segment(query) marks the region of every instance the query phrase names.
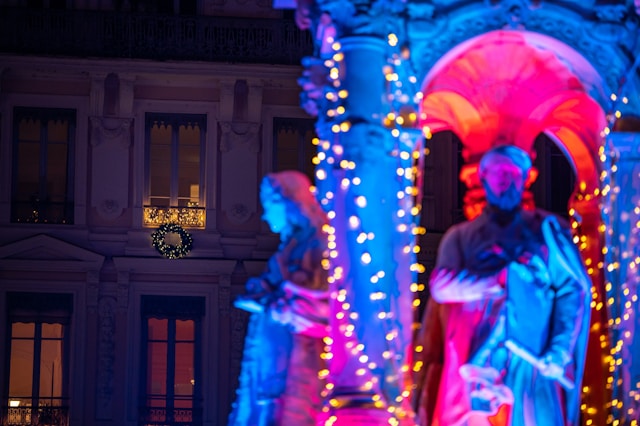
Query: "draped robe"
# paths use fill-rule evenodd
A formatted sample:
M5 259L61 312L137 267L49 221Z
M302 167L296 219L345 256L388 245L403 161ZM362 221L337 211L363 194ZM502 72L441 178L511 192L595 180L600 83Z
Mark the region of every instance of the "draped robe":
M535 426L577 426L579 421L579 401L589 323L590 282L567 227L563 227L555 217L543 211L520 211L506 220L488 207L477 219L453 226L444 236L439 249L437 263L430 282L431 295L416 344L424 346L421 356L424 366L416 378L417 396L416 408L423 426L486 425ZM502 405L494 415L486 416L478 415L469 383L461 377L462 365L493 368L499 374L494 390L511 392L514 401ZM510 339L539 359L549 354L564 367L564 375L575 384L573 389L565 389L555 380L544 376L532 365L506 348L504 342Z

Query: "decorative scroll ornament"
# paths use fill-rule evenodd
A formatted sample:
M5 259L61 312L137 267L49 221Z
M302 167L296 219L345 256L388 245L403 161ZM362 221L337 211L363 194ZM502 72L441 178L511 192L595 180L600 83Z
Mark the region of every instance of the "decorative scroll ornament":
M260 148L259 132L260 130L260 123L246 122L239 122L220 122L220 127L222 134L220 149L223 152L229 152L234 146L243 144L248 146L250 152L259 152Z
M102 143L113 142L120 142L124 148L128 148L131 143L131 136L130 129L133 122L133 118L120 118L98 117L90 117L93 132L95 136L92 139L92 144L96 146Z
M174 223L161 225L152 235L152 246L162 255L170 259L176 259L186 256L191 250L193 242L191 235L179 225ZM165 239L167 234L174 233L180 237L180 244L175 245L167 243Z

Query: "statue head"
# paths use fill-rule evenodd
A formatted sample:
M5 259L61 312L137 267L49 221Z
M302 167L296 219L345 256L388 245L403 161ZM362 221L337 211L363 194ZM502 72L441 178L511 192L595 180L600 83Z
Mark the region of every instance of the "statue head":
M479 165L479 177L484 187L488 204L503 210L512 210L519 206L522 200L525 182L532 164L529 155L523 150L513 145L498 145L488 150L481 159Z
M326 215L320 206L311 190L311 183L304 173L293 170L288 170L268 174L263 178L260 189L261 202L264 210L263 218L269 225L273 232L280 233L283 239L289 235L297 228L306 228L310 227L321 228L326 222Z

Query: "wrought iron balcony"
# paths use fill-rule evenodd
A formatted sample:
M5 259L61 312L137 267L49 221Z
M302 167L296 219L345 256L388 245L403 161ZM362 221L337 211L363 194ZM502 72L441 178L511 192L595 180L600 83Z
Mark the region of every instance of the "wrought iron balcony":
M0 423L3 426L69 426L69 407L63 406L46 406L34 407L26 406L10 407L4 406L2 409L2 417Z
M298 65L302 57L312 54L313 45L309 31L300 31L292 20L241 18L210 16L191 16L148 14L108 11L37 9L0 7L0 52L30 55L58 55L76 57L128 58L164 60L187 60L238 63L253 63Z
M142 407L140 410L139 426L198 426L202 425L202 409L177 408L169 409L158 407Z

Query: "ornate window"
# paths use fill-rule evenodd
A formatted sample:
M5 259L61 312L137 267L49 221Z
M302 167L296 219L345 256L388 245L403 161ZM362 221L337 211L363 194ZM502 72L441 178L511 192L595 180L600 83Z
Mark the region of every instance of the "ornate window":
M19 425L44 424L55 426L68 425L69 400L68 395L68 356L69 350L68 327L71 318L73 299L69 294L20 293L8 293L8 314L9 334L7 351L9 360L8 397L3 405L4 417L9 425Z
M201 324L204 313L204 298L183 296L143 296L142 301L143 323L143 350L141 364L141 408L139 424L144 425L152 424L197 426L202 424L202 399L201 395L202 379L200 370L201 358Z
M155 226L172 222L185 227L205 227L204 194L204 157L206 125L206 114L169 114L147 113L145 126L146 142L146 185L144 217L144 226Z
M74 211L74 144L76 121L76 111L69 109L14 107L13 131L14 135L11 218L12 222L72 224Z
M273 170L277 171L294 169L305 173L313 183L315 167L312 160L316 152L316 148L313 144L313 140L316 136L314 127L315 123L314 119L296 118L281 118L277 117L273 119L273 138L274 142L273 161Z

